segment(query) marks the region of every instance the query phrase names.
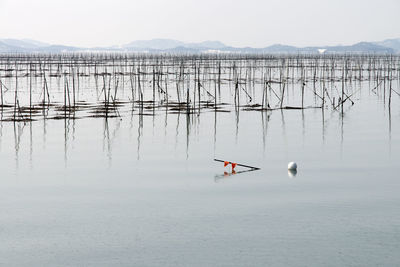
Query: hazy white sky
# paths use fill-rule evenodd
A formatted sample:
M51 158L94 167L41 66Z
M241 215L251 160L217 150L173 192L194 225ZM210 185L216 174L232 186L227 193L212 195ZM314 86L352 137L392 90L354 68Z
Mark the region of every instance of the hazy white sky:
M263 47L277 43L301 46L311 45L350 44L361 41L377 41L389 38L400 38L400 0L272 0L204 0L200 1L190 0L101 0L94 1L84 0L0 0L0 38L29 38L51 43L84 46L103 46L123 44L136 40L159 38L168 38L191 42L210 40L219 40L227 44L240 47L244 46Z

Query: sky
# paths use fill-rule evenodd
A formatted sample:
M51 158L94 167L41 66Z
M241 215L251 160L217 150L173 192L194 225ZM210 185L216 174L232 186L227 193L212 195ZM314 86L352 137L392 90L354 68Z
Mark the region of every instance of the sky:
M323 0L202 0L107 0L90 1L86 0L0 0L0 38L32 39L54 44L60 44L87 47L119 45L126 44L135 40L147 40L155 38L166 38L189 42L198 42L208 40L218 40L235 47L263 47L275 44L284 44L298 46L352 44L362 41L377 41L393 38L400 38L400 0L337 0L333 1Z

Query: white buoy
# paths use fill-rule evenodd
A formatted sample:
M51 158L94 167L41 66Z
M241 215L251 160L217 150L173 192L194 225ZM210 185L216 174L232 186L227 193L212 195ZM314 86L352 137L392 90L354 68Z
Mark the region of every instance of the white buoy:
M288 165L288 170L297 170L297 164L294 162L289 162Z

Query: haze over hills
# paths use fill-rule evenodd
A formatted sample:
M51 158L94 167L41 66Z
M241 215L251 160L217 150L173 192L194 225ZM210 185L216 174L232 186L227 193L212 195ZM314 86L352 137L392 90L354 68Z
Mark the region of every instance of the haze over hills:
M293 54L298 53L318 53L322 51L326 53L374 53L391 54L400 53L400 38L396 39L389 39L378 42L361 42L353 45L341 46L323 46L299 47L277 44L261 48L255 48L249 47L239 48L226 45L218 41L208 41L197 43L187 43L176 40L166 39L138 40L121 46L103 47L93 47L89 48L60 45L54 45L34 40L26 39L0 39L0 53L29 53L37 52L41 53L78 52L90 51L129 52L169 53L289 53Z
M374 43L376 44L385 47L394 49L398 54L400 51L400 38L396 38L398 39L389 39L379 42Z

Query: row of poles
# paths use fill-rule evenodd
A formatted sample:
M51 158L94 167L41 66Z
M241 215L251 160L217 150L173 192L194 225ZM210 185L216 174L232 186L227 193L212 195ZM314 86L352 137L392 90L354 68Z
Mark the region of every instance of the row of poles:
M85 101L86 93L95 88L84 88L85 93L80 90L85 80L94 80L97 97L94 101L102 104L106 116L110 111L118 113L117 103L128 100L117 93L130 90L129 102L136 103L142 114L146 104L151 104L154 108L160 104L175 105L192 113L196 108L200 112L203 102L216 108L232 95L234 107L239 108L243 99L247 104L260 105L262 110L287 108L289 85L296 85L301 102L296 108L305 109L305 95L309 90L320 107L328 106L343 111L343 105L347 102L354 104L353 96L354 92L348 89L353 82L368 82L373 85L373 93L381 95L386 105L391 106L393 93L400 95L393 85L393 81L399 82L400 72L400 57L392 55L176 55L110 54L3 54L0 57L0 92L1 108L13 108L13 120L24 119L27 113L32 120L32 113L39 108L45 110L50 108L52 103L62 106L65 116L78 110L80 106L77 99ZM53 89L50 81L55 79L64 86L62 92ZM220 92L222 86L229 87L229 91ZM29 98L21 100L21 96L28 92ZM27 79L27 86L21 86L23 79Z

